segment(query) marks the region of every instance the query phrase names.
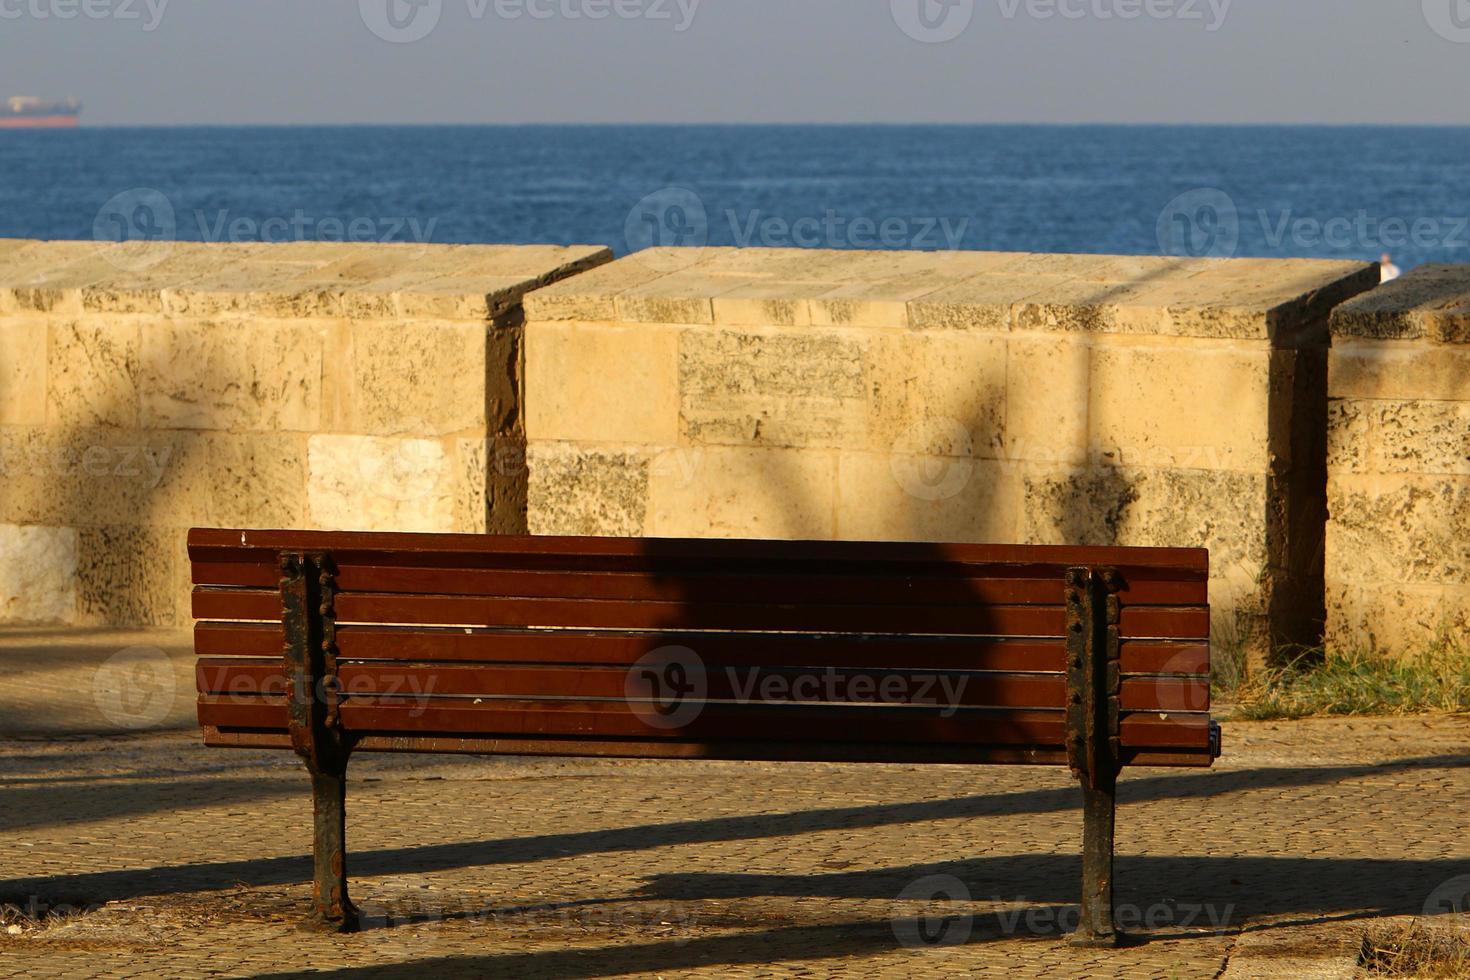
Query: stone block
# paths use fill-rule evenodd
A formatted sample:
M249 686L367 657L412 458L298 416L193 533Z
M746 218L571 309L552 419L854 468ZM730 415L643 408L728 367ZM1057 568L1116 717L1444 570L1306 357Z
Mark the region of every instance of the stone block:
M203 471L211 475L209 498L190 507L208 515L208 522L216 526L247 528L303 528L311 521L308 505L308 434L288 433L211 433L204 438ZM199 484L195 480L186 480L181 482L180 489ZM201 523L197 519L178 526ZM186 465L191 461L185 458L179 464Z
M647 514L650 502L650 461L644 450L576 446L572 444L547 443L530 446L528 461L529 530L531 534L636 537L648 535Z
M180 433L111 429L56 429L38 428L0 428L0 475L4 492L0 494L0 522L70 526L152 520L153 515L167 510L164 502L180 477L179 460L188 437ZM201 499L208 498L204 483L194 491Z
M1470 476L1470 402L1414 401L1384 401L1366 402L1366 409L1371 419L1372 442L1376 452L1376 469L1382 473L1431 474Z
M1088 407L1090 443L1116 465L1263 473L1269 464L1271 409L1271 352L1265 349L1249 350L1175 344L1166 345L1102 344L1092 350Z
M75 427L105 426L135 428L139 420L139 389L140 338L138 322L122 319L88 318L55 322L50 325L47 365L47 423L54 426Z
M347 323L344 332L334 332L333 339L346 347L328 351L329 360L340 356L344 362L331 366L331 373L346 384L335 430L354 434L429 437L472 431L483 432L486 426L487 328L482 322L418 321L387 323L362 321Z
M71 528L0 524L0 555L4 555L4 561L0 561L0 622L12 624L74 623L77 615L77 579L78 553L77 532Z
M848 540L1008 543L1016 541L1020 501L1018 468L1008 463L960 456L937 456L900 453L843 453L839 463L836 537Z
M678 369L679 416L684 439L696 445L834 446L864 441L867 412L864 372L865 345L847 333L806 329L787 331L688 330L680 335ZM643 441L672 444L674 439L646 437Z
M1090 457L1089 409L1093 352L1090 339L1012 335L1007 343L1006 390L1004 407L1006 459L1081 465Z
M178 531L133 525L100 527L86 527L79 529L77 574L78 622L89 625L179 626L178 566L188 561L183 541Z
M27 426L44 424L46 411L47 325L43 318L24 316L8 316L0 320L0 426Z
M1135 469L1106 466L1079 468L1025 466L1020 526L1021 542L1039 544L1208 548L1211 552L1212 604L1222 609L1243 604L1263 610L1266 602L1260 594L1260 580L1272 562L1268 544L1267 480L1265 474L1198 470Z
M1326 645L1330 655L1364 652L1406 658L1422 654L1449 644L1463 645L1470 632L1470 586L1463 583L1433 584L1382 583L1369 586L1340 582L1329 583Z
M960 332L898 333L885 331L874 335L864 359L868 417L866 447L875 451L996 458L1003 453L1007 408L1007 338ZM843 447L856 448L855 439L842 442Z
M313 435L308 442L308 498L311 523L327 530L430 532L455 532L456 526L459 472L451 448L441 440L340 435Z
M1067 282L1068 276L996 274L978 276L955 285L929 293L908 303L909 322L914 328L975 330L993 332L1009 332L1012 328L1014 308L1031 298L1045 293Z
M1334 345L1330 360L1330 387L1333 398L1352 399L1427 400L1470 402L1470 347L1389 341L1383 342L1340 339Z
M656 537L704 537L774 539L831 539L835 534L837 456L832 451L706 447L689 454L665 453L650 469L649 482L651 503L646 534Z
M534 441L586 441L675 444L679 430L679 336L676 331L647 326L586 326L548 322L529 324L526 334L525 418L528 438Z
M1336 473L1329 485L1329 508L1332 516L1327 533L1328 586L1390 584L1439 585L1447 584L1470 585L1470 537L1465 530L1470 524L1470 479L1414 475L1359 475Z
M315 431L320 427L322 407L323 333L313 322L254 319L246 320L185 321L167 320L145 323L141 328L141 367L139 373L142 425L146 428L234 431Z
M1332 313L1331 328L1334 337L1388 340L1417 340L1453 344L1470 343L1470 267L1463 265L1429 265L1416 268L1400 278L1342 304Z

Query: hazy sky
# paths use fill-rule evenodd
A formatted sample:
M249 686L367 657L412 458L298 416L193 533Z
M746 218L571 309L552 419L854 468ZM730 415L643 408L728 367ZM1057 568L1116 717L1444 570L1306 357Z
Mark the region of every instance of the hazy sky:
M87 103L85 122L95 125L207 123L514 122L1409 122L1470 124L1470 0L0 0L0 94L75 95Z

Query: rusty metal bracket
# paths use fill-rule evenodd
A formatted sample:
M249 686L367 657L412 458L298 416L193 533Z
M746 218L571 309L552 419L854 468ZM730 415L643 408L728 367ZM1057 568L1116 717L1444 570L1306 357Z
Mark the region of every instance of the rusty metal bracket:
M280 559L284 655L288 687L288 720L292 746L304 761L313 781L314 850L314 895L312 912L303 926L315 929L341 932L357 930L360 919L347 894L345 831L345 774L353 743L341 724L342 689L338 673L335 610L336 587L334 566L329 555L314 553L284 553Z
M1066 741L1069 765L1075 775L1094 790L1109 771L1115 772L1120 761L1121 685L1120 654L1120 576L1112 569L1072 568L1066 573L1067 686Z

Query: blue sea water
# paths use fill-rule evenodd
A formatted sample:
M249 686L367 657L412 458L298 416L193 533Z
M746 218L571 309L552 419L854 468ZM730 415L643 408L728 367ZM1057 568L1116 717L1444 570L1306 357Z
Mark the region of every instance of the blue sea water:
M456 242L599 243L623 253L648 244L794 245L1321 257L1371 260L1387 250L1406 268L1423 262L1470 262L1470 128L1012 126L535 126L501 127L170 128L0 132L0 237L173 237L196 240L334 239Z

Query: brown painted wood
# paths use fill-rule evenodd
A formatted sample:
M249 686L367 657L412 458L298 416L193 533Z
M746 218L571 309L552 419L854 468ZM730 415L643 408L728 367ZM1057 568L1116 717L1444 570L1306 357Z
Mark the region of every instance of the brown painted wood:
M844 542L798 542L696 539L641 539L250 530L194 529L188 534L190 560L208 562L240 560L243 555L255 555L255 560L274 563L274 553L284 550L330 551L344 564L402 564L409 554L429 558L453 556L440 567L501 567L494 561L545 559L557 569L576 568L578 560L608 563L602 567L655 567L660 563L693 562L692 572L722 568L719 562L741 562L788 567L824 563L840 567L848 563L918 565L1050 566L1058 570L1076 566L1114 567L1124 574L1166 571L1171 578L1182 572L1208 578L1208 552L1202 549ZM471 565L472 558L496 560ZM535 567L533 562L513 567Z
M646 572L453 568L349 564L337 559L336 583L341 591L390 594L565 598L674 602L715 599L721 602L853 605L858 603L948 605L1058 605L1064 600L1060 572L1052 566L1016 570L1022 574L1006 577L1006 568L990 576L965 575L965 568L951 566L948 572L901 576L859 573L852 568L817 574L720 574L705 572L670 574ZM280 575L274 563L239 561L193 564L193 583L201 586L275 589ZM1126 583L1120 597L1129 605L1204 605L1207 601L1207 584L1204 580L1140 579Z
M653 712L625 702L487 700L450 706L407 698L349 698L340 708L344 729L350 733L409 735L423 733L538 738L546 737L613 738L683 741L727 741L756 738L766 741L827 741L971 744L993 746L1020 745L1055 748L1063 745L1064 725L1063 712L1025 709L943 709L926 707L705 704L693 718L673 729L652 724ZM1132 748L1208 750L1210 720L1205 714L1148 712L1125 715L1120 726L1121 744ZM284 698L199 696L200 725L231 729L286 730L286 710Z
M933 703L971 707L1064 708L1066 682L1061 674L1040 674L839 670L817 671L777 667L737 667L710 663L706 667L704 697L710 701L763 701L813 703ZM546 698L625 698L630 674L626 667L594 666L535 667L496 665L453 665L369 664L345 663L339 673L343 691L350 695L420 696L433 699L469 696L535 699ZM200 694L285 696L288 678L281 663L207 657L196 664L196 684ZM1207 711L1210 706L1208 681L1161 678L1125 679L1120 697L1123 710L1164 711Z
M340 623L363 623L643 630L719 630L910 634L921 631L934 634L1033 637L1060 637L1065 624L1061 606L999 606L977 607L910 605L813 606L708 602L634 602L573 599L533 599L478 596L417 596L346 593L339 595L335 606ZM1121 631L1128 638L1208 639L1209 610L1202 607L1138 607L1122 609ZM200 587L193 594L193 616L202 619L270 620L279 617L279 595L273 591Z
M1049 672L1064 671L1065 648L1061 640L881 637L814 637L783 635L564 633L447 629L427 627L343 626L338 630L338 643L343 659L424 662L548 663L630 665L654 651L673 645L687 647L718 663L745 666L769 664L786 666ZM262 657L280 659L284 638L279 624L205 622L195 625L195 649L200 657ZM1190 642L1128 641L1121 647L1121 664L1124 674L1209 675L1209 646Z

